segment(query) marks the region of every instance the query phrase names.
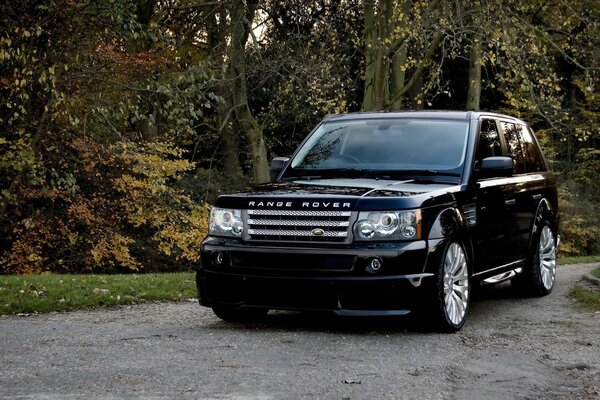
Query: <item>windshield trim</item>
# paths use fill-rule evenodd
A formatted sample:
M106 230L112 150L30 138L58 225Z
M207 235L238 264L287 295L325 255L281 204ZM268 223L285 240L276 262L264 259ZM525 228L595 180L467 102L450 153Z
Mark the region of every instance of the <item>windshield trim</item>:
M469 120L439 117L433 118L411 117L399 117L387 118L382 116L381 118L360 118L348 120L326 120L317 125L313 130L302 142L290 158L290 161L280 175L280 180L306 179L335 178L345 178L349 175L362 175L360 177L371 177L379 179L386 178L389 176L402 176L402 178L419 177L425 177L429 180L438 180L443 177L445 180L460 181L464 173L467 152L471 127L471 121ZM357 121L364 122L373 122L377 120L386 121L420 121L425 120L439 122L453 122L464 121L466 128L459 164L454 168L445 169L429 168L418 169L412 168L401 169L353 168L301 168L293 167L293 163L301 154L302 149L306 147L311 140L315 138L315 134L325 125L331 125L346 124Z

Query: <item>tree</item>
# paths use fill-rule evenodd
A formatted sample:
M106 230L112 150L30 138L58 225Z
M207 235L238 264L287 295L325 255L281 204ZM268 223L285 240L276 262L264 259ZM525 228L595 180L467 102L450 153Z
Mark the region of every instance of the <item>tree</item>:
M413 2L409 0L401 0L399 3L393 0L380 1L364 0L364 50L365 54L364 95L362 108L364 111L400 108L407 93L419 82L428 66L434 58L446 35L444 31L449 21L444 17L431 19L430 15L447 15L451 12L443 2L433 6L426 2Z
M358 110L362 101L361 72L362 54L357 46L362 34L360 25L355 23L362 18L362 10L357 1L296 1L263 2L261 6L259 22L262 32L247 50L247 70L250 105L264 129L266 145L271 154L282 156L291 154L295 148L325 115Z
M202 114L201 106L211 97L199 81L201 70L184 68L173 73L167 34L151 21L141 25L132 3L109 0L83 4L49 0L44 2L32 1L1 5L3 24L0 34L0 90L3 100L0 109L2 128L0 139L0 175L2 218L0 226L0 272L79 271L121 271L160 268L176 268L198 260L198 245L206 229L206 208L175 187L175 183L194 166L173 143L176 136L191 130ZM145 44L142 49L128 45L139 40Z
M232 92L233 106L238 123L250 147L253 173L253 180L257 183L270 182L269 166L262 128L251 111L248 102L246 80L245 46L249 35L256 10L257 0L232 0L230 4L231 28L231 45L229 69L232 86Z

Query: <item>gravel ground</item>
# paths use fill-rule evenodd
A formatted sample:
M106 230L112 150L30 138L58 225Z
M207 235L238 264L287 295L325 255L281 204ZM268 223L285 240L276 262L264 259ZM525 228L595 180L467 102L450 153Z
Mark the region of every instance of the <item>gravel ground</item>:
M515 297L508 284L489 288L476 294L466 326L457 334L436 334L423 331L407 320L313 318L297 313L272 312L263 323L255 324L231 324L220 321L210 311L193 302L142 305L123 308L28 316L0 317L0 398L21 399L136 398L167 399L287 399L310 398L341 399L599 399L600 395L600 314L579 310L568 296L568 289L594 265L560 266L554 292L549 297L529 299Z

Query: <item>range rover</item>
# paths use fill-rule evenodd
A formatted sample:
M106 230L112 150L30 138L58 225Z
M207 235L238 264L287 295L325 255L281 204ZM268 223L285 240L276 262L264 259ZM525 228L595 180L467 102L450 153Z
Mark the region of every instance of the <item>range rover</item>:
M212 308L218 317L230 321L257 317L272 309L326 311L343 316L395 316L416 313L445 332L461 329L468 314L473 285L500 283L508 280L525 295L542 296L550 293L555 282L559 216L556 183L531 128L523 120L489 112L415 111L362 113L328 116L313 130L290 157L274 158L270 167L278 172L275 182L257 186L246 192L219 196L210 214L209 234L201 244L201 264L197 268L197 285L200 304Z

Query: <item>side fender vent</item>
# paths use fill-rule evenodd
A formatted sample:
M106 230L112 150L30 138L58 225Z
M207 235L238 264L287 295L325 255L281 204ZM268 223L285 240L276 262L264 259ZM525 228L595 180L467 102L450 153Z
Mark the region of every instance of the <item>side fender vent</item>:
M468 226L474 226L477 224L476 205L474 204L467 204L469 205L464 205L462 208L465 219Z

